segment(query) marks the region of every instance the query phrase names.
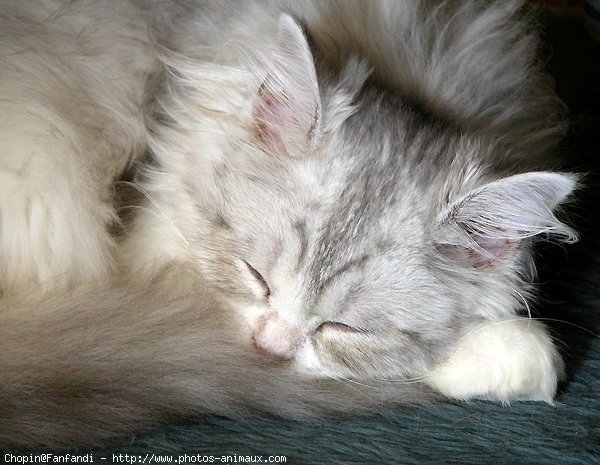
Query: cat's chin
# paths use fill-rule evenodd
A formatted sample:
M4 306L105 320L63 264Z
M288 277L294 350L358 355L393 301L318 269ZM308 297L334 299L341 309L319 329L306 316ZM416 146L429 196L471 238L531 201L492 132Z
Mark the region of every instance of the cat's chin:
M333 371L325 367L320 360L311 341L306 341L298 350L292 364L294 371L301 375L316 378L335 378L340 376Z

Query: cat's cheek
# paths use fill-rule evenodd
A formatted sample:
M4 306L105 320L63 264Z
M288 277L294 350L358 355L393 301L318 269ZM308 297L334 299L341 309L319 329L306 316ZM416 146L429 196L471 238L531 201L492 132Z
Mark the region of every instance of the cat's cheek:
M297 352L296 356L293 363L294 369L299 373L306 376L321 378L328 378L335 377L336 373L324 365L321 361L316 349L310 340L307 340Z
M355 378L356 374L352 370L333 361L330 353L325 350L321 344L315 343L314 339L308 338L298 350L293 363L296 371L301 374L307 376L324 379L336 379L340 378L344 379Z
M251 334L257 331L261 317L266 313L267 309L265 305L257 304L249 304L245 302L234 302L236 301L230 303L239 317L240 323L240 327L248 328Z

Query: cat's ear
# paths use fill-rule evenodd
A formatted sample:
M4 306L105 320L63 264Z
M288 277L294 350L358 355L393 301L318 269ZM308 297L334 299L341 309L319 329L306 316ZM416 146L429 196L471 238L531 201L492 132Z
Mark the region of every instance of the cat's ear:
M478 268L492 265L511 256L512 252L522 240L542 234L549 235L563 242L573 242L577 240L576 232L558 220L553 212L566 199L576 186L576 178L571 175L548 172L533 172L508 177L485 185L471 192L450 206L444 213L436 232L436 247L442 254L467 266Z
M288 153L303 152L308 150L318 135L321 117L321 104L314 60L306 38L299 24L287 14L282 14L279 20L277 45L273 61L268 73L258 92L253 114L257 134L260 140L275 150Z

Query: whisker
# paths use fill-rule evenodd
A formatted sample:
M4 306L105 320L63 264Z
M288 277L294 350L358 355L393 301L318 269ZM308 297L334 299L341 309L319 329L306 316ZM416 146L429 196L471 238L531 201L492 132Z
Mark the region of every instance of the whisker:
M559 319L547 318L540 317L538 318L532 318L540 321L544 321L556 323L561 323L567 325L572 326L581 330L595 337L600 337L600 333L596 333L593 331L580 325L564 320Z
M526 299L525 298L519 291L515 290L513 291L522 299L526 309L527 309L528 318L531 320L532 319L532 315L530 307Z
M378 381L385 382L390 382L396 384L417 384L422 382L429 378L432 375L428 374L424 374L424 375L417 376L409 378L401 379L378 379Z
M366 387L370 387L369 386L368 384L361 383L355 380L353 380L340 376L335 376L327 374L326 376L330 379L350 387L354 389L358 392L361 390L353 386L353 384L360 386Z

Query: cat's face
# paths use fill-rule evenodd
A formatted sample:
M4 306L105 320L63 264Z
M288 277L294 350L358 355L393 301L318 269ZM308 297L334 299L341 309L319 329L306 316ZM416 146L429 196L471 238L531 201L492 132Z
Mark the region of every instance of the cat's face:
M214 258L215 262L227 264L228 285L235 282L232 291L240 306L243 324L249 325L255 347L277 358L288 360L302 370L321 375L368 378L406 377L425 370L430 358L439 350L439 340L455 332L455 291L437 278L430 265L431 246L427 239L426 210L416 206L417 194L410 180L394 185L398 180L363 164L357 159L373 152L370 139L359 144L344 144L335 136L307 157L291 158L278 166L272 164L272 154L265 152L235 154L248 160L255 155L255 163L236 162L234 170L221 170L215 181L228 197L208 216L218 218L211 248L226 251ZM380 191L370 182L380 182Z
M421 376L451 351L457 338L478 319L510 314L522 305L525 268L531 263L526 238L551 231L568 238L573 234L550 213L573 189L573 179L554 173L529 173L492 181L497 176L482 166L481 159L493 151L485 142L432 122L405 106L399 97L366 82L367 68L354 61L334 78L319 82L309 47L298 25L286 16L280 22L280 35L272 66L262 85L235 115L219 109L218 119L211 110L198 130L197 115L185 127L190 142L180 143L182 158L164 161L186 193L186 211L180 206L173 207L179 217L189 216L180 231L204 278L240 311L240 333L258 350L287 363L299 371L315 375L360 379L405 379ZM207 113L204 103L197 113Z

